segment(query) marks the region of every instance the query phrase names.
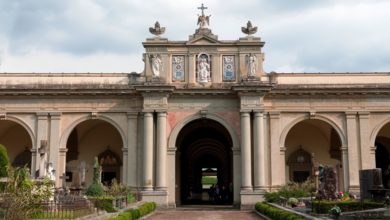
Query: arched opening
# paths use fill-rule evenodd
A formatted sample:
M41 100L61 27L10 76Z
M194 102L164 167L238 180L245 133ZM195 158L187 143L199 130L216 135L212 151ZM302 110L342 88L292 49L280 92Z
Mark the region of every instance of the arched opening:
M383 185L384 187L389 189L390 187L390 158L389 154L390 150L390 123L387 123L386 125L382 127L377 136L375 140L376 152L375 151L376 168L381 168L382 170L382 177Z
M233 189L232 185L233 179L232 168L233 164L232 157L232 140L226 128L216 121L208 119L198 119L189 123L180 131L176 143L178 147L178 152L176 155L176 184L178 187L176 194L176 200L178 204L232 204L233 200ZM209 190L214 183L214 190Z
M97 157L99 162L102 167L102 177L101 182L106 185L110 185L114 179L120 181L122 175L122 162L123 158L122 149L123 144L121 136L117 129L109 123L103 120L91 119L80 123L73 129L69 136L67 141L66 170L66 186L72 189L80 189L88 186L92 183L93 177L93 170L94 158Z
M31 154L32 144L32 140L29 134L25 128L21 125L13 121L9 120L0 120L0 143L6 147L11 164L15 167L22 167L26 166L31 169L31 161L32 157Z
M314 175L313 170L320 165L325 165L333 167L336 171L338 182L338 189L344 189L343 180L343 174L341 152L341 140L339 135L335 129L328 123L317 119L309 119L300 122L293 126L288 133L285 141L286 153L286 180L290 181L301 182L305 181L309 177Z

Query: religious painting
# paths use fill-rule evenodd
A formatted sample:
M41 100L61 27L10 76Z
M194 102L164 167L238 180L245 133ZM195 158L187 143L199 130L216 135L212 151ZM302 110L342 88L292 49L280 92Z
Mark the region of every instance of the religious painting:
M173 56L172 59L172 81L184 81L185 79L185 69L184 71L185 65L185 57L183 56Z
M235 73L234 56L223 56L223 81L235 81L236 78Z

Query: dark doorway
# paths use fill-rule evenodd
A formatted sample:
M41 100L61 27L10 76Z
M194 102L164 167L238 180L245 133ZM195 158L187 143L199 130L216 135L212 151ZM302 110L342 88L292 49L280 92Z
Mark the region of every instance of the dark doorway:
M233 180L232 169L232 150L231 152L232 141L228 131L220 124L214 120L206 119L199 119L190 123L183 128L179 134L177 141L178 150L177 159L177 173L181 176L176 180L179 187L180 199L181 204L232 204L233 198L233 189L232 184ZM217 182L213 185L213 181Z

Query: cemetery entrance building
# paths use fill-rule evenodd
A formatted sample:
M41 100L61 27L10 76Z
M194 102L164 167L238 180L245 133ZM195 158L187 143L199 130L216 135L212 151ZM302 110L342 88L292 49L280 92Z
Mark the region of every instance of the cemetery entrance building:
M359 192L359 170L379 168L388 169L390 164L390 72L332 73L299 73L267 72L263 69L265 43L258 35L256 25L246 21L243 27L229 27L242 31L244 36L231 40L222 40L212 31L211 18L203 6L201 15L194 16L195 31L185 40L168 39L164 37L164 30L177 31L174 27L165 27L157 22L149 29L152 35L143 42L144 52L142 56L144 71L136 73L0 73L0 143L7 148L11 162L16 166L29 166L33 177L55 176L56 187L82 190L91 184L94 158L98 159L102 173L102 183L108 186L117 181L129 187L145 201L156 201L160 207L173 207L184 204L229 204L252 207L257 202L263 200L264 192L277 190L290 181L302 182L316 175L316 169L323 164L335 171L337 191ZM390 171L384 173L385 186L389 188ZM208 193L218 185L219 195Z

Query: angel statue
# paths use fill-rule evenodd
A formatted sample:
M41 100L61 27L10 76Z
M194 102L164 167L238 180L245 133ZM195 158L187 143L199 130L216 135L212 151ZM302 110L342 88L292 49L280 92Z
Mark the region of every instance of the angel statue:
M211 15L208 16L202 15L199 16L198 14L198 20L197 24L198 24L200 29L208 29L209 23L209 17L211 17Z

